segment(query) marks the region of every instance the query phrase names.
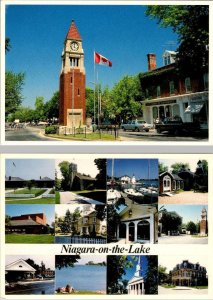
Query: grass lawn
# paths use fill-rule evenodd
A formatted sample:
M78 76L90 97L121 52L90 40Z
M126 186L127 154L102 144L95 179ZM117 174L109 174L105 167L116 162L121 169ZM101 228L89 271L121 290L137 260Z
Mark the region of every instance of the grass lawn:
M173 288L177 286L174 285L162 284L161 286L164 288Z
M208 286L197 286L194 288L199 289L208 289Z
M14 200L14 198L6 198L6 203L9 204L55 204L55 199L53 198L43 198L37 199L23 200L19 199L21 200Z
M103 295L107 294L102 291L74 291L74 292L70 294L68 293L66 294L62 293L58 293L55 295Z
M55 204L60 204L60 196L59 192L55 192Z
M5 242L8 243L24 243L28 244L37 243L39 244L54 243L54 237L53 235L43 234L39 234L35 235L31 234L6 234L5 237Z
M46 134L46 136L47 136L59 139L74 140L91 141L102 140L107 141L111 141L115 140L115 138L114 135L109 134L105 133L101 133L101 135L98 133L90 133L86 135L86 139L85 136L85 134L76 134L75 138L73 135L66 135L48 134L50 135ZM119 136L116 140L118 141L119 141Z

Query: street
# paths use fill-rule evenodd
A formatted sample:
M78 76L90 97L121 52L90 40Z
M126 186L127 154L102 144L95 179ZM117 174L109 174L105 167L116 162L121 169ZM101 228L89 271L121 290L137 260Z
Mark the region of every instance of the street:
M194 237L190 235L180 235L178 236L163 236L158 238L158 244L207 244L208 242L208 237Z
M20 128L16 129L12 128L13 129L7 129L5 132L5 140L8 141L54 141L54 139L51 139L42 135L41 132L42 129L37 127L29 127L25 128Z
M200 136L201 137L179 136L174 136L167 134L162 133L158 134L154 128L148 132L140 132L124 131L120 129L119 132L119 139L116 141L145 141L150 142L154 141L163 142L174 141L178 141L183 142L181 141L195 142L200 141L204 142L208 141L208 138ZM37 127L26 127L28 128L10 129L5 130L5 140L8 141L63 141L63 139L59 139L49 138L44 135L44 129ZM65 142L69 141L67 138ZM106 130L102 132L107 132Z

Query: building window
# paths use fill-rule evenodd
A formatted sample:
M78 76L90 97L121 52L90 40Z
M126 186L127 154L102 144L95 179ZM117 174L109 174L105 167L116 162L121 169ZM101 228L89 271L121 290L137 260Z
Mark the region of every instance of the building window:
M204 84L204 89L207 90L208 90L209 80L208 74L206 72L203 76Z
M170 81L169 83L170 95L173 95L174 93L174 81Z
M157 97L160 97L161 95L161 91L160 86L157 86Z
M185 78L185 88L186 92L191 92L191 82L190 77L186 77L188 78Z
M80 59L76 58L71 57L70 60L70 66L73 67L78 67L79 65L79 60Z
M80 96L80 89L78 87L78 96Z

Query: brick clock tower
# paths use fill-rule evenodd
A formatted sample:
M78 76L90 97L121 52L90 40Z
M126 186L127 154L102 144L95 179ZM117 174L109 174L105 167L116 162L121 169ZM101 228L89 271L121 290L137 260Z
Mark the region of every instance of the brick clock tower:
M60 125L67 126L68 128L77 127L81 125L85 124L86 116L86 112L85 108L86 104L85 95L85 79L84 56L84 52L82 46L82 40L74 21L72 22L64 42L64 48L62 52L62 65L60 77L60 98L59 119Z

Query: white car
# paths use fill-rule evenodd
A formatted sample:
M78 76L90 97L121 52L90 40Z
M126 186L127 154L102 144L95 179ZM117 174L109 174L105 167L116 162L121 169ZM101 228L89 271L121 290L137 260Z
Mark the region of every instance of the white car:
M125 124L121 124L121 129L125 130L123 131L129 130L136 131L140 132L138 131L144 131L148 132L152 127L153 129L153 125L152 124L148 124L146 121L142 120L134 120L130 121Z

